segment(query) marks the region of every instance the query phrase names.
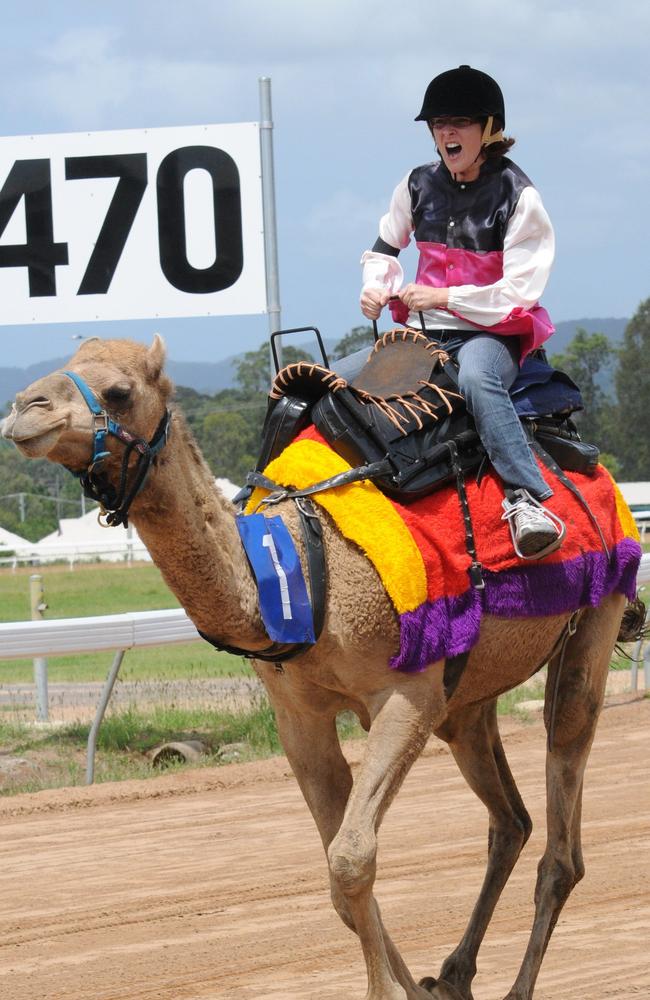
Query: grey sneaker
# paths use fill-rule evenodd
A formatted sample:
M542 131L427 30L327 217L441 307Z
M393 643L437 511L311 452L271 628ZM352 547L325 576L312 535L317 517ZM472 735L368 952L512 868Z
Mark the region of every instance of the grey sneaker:
M557 549L560 545L566 533L566 529L561 519L547 509L524 489L509 491L509 496L502 501L504 512L501 519L508 521L515 551L520 558L529 560L542 558Z

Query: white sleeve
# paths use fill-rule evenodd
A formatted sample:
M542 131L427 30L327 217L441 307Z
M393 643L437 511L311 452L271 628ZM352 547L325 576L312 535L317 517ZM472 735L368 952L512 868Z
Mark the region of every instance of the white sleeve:
M379 235L383 241L398 249L404 249L408 245L414 226L411 211L411 197L408 184L410 176L410 171L396 187L393 193L388 211L381 219L379 225Z
M408 246L413 228L410 193L408 186L410 173L396 186L391 199L389 210L380 220L379 229L379 236L386 243L398 250ZM398 291L403 281L403 270L396 257L367 249L362 256L363 273L362 278L364 288L379 288L388 290L392 295Z
M554 257L555 243L552 225L536 188L526 187L522 192L515 210L508 225L504 241L503 262L503 277L493 284L485 286L465 285L449 287L448 309L475 324L488 327L503 321L517 306L528 310L539 301L547 283Z

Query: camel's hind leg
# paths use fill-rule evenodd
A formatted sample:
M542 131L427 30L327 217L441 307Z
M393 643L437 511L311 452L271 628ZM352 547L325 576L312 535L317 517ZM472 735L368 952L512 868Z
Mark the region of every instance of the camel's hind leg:
M471 706L455 717L451 718L437 734L448 742L461 772L472 789L485 805L489 814L488 859L486 874L480 894L462 939L442 965L439 979L454 986L464 1000L472 1000L471 983L476 973L476 960L478 951L501 893L532 830L532 824L510 771L502 746L497 724L495 700L479 706ZM423 985L433 984L435 980L423 980Z
M568 642L559 680L552 745L547 754L547 846L539 865L535 897L535 919L524 960L514 985L504 1000L530 1000L549 940L563 906L572 890L584 873L580 835L583 776L603 701L609 664L626 599L617 594L606 599L599 607L585 611L580 620L577 633ZM556 657L549 665L545 722L548 730L551 722L551 695L554 690L560 658Z

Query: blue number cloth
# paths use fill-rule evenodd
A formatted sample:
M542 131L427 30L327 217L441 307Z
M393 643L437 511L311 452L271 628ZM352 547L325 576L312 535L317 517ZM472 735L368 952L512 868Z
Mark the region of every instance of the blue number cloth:
M261 514L238 515L236 522L243 545L257 582L259 594L261 615L267 632L271 640L282 643L315 643L312 610L299 558L290 533L279 516L267 518Z

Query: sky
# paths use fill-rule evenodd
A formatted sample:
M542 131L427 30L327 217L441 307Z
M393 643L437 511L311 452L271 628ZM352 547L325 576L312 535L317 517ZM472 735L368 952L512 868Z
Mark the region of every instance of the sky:
M508 133L518 140L511 155L538 187L555 227L558 253L543 303L556 321L592 317L630 317L650 292L647 240L650 221L648 190L650 79L646 52L650 35L650 4L645 0L466 0L461 4L428 0L309 0L111 0L111 4L72 0L5 0L2 38L0 136L259 121L258 78L272 79L276 199L283 327L316 325L330 340L365 322L358 305L361 253L373 243L394 186L410 169L436 156L425 125L414 122L428 81L440 72L466 62L495 76L504 91ZM156 329L165 337L172 359L214 361L258 346L268 336L268 317L248 316L0 327L0 366L19 366L72 353L79 335L131 336L147 342ZM409 250L400 258L414 277L415 254Z

